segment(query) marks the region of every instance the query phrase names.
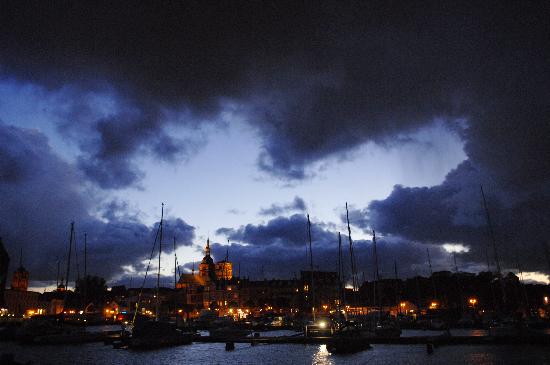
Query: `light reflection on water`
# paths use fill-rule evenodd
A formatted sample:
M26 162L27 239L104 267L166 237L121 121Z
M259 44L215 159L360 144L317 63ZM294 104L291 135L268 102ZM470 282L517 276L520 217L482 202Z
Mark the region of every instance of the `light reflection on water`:
M317 352L314 355L312 360L312 364L317 365L334 365L334 363L331 358L331 354L329 353L325 344L321 344L323 345L319 345Z

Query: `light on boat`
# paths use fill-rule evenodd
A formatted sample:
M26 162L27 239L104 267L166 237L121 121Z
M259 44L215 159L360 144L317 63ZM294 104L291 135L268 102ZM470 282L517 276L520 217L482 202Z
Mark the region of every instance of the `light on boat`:
M318 323L318 326L321 328L325 328L326 326L326 322L322 321Z

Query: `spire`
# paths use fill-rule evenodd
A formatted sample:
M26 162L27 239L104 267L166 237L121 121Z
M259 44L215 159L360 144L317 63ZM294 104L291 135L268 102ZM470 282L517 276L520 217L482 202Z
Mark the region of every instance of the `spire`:
M20 253L20 268L21 268L23 267L22 262L23 253L23 249L21 246Z
M196 274L195 273L195 264L193 260L192 265L192 275Z
M205 250L205 254L206 256L210 256L210 248L209 243L209 239L208 237L207 242Z

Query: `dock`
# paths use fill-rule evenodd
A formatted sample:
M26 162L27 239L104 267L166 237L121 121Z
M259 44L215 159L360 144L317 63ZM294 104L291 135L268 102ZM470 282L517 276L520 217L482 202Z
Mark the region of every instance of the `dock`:
M515 344L550 345L550 335L516 336L457 336L439 335L437 336L425 336L403 337L387 338L379 337L365 338L365 341L371 344L406 345L421 345L432 344L436 346L463 345L510 345ZM229 342L238 343L263 344L325 344L329 341L330 337L312 337L296 336L262 337L226 338L206 336L196 336L193 342L214 343L225 343Z

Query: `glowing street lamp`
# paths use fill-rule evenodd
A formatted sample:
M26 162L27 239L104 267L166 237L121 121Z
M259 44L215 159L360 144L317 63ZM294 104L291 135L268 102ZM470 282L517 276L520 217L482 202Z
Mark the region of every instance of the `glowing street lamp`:
M469 299L469 303L472 307L476 307L475 306L477 303L477 299L475 298L471 298Z

